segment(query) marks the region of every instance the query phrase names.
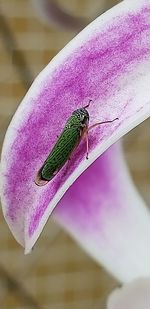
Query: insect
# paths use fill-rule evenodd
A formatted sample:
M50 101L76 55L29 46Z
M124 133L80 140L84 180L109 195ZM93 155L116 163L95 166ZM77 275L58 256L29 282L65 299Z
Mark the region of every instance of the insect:
M76 148L80 144L81 139L86 138L86 159L88 159L88 132L93 128L99 125L106 123L110 123L118 119L118 118L111 120L96 123L90 126L89 125L89 114L87 110L92 100L89 100L89 104L85 106L74 111L70 117L67 121L63 130L47 158L42 166L38 172L35 180L35 184L39 186L43 186L47 184L60 170L69 159L71 155Z

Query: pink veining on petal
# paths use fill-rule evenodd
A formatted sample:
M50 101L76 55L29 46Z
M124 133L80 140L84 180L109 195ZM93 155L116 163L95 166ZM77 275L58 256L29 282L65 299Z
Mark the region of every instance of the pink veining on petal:
M5 205L5 215L11 227L15 229L15 225L19 227L18 229L25 229L25 233L30 239L37 229L42 218L49 205L53 200L56 194L76 168L85 160L85 144L83 140L70 161L49 184L44 187L39 188L34 183L35 176L50 151L62 129L67 119L75 109L87 104L88 100L92 98L93 102L89 110L91 123L119 117L119 121L112 124L104 125L91 131L89 139L90 149L90 154L100 143L102 144L118 130L122 128L127 120L132 122L132 118L136 114L140 116L140 108L144 108L143 102L138 102L136 97L139 90L131 86L134 82L146 75L144 69L139 71L135 69L145 64L149 64L150 52L150 5L149 1L145 1L137 8L132 10L132 6L127 9L124 3L119 5L125 9L110 18L109 22L105 23L105 27L98 28L84 40L79 41L77 47L66 56L64 61L53 67L49 66L49 72L43 73L43 78L40 84L37 79L38 94L31 91L24 100L21 107L16 114L8 132L12 137L4 148L2 156L2 162L6 162L2 166L3 183L2 192L2 198ZM20 242L24 244L24 235L17 236ZM148 104L145 99L144 104Z

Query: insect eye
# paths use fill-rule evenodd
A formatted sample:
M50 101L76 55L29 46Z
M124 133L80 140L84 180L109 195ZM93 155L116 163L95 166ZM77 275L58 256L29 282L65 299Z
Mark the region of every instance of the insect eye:
M81 123L83 123L84 124L86 120L86 116L84 115L82 115L81 119Z

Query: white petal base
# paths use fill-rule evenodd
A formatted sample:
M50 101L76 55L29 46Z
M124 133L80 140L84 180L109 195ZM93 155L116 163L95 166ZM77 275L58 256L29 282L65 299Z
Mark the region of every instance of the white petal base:
M150 278L142 278L134 281L128 284L124 285L121 289L117 289L109 296L107 304L107 309L149 309L150 307Z

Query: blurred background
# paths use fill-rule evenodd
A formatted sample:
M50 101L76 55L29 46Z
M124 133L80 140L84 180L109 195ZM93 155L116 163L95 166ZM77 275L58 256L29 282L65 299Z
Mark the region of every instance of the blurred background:
M1 211L0 214L0 308L5 309L46 309L50 308L55 309L105 309L105 301L107 296L112 289L119 284L98 265L90 259L66 233L50 219L44 231L31 255L24 256L23 251L13 238L5 222ZM60 50L67 44L86 23L118 2L117 0L58 0L57 3L65 13L62 14L62 25L57 17L56 10L55 10L50 22L47 15L47 23L44 23L38 15L38 0L33 1L29 0L0 0L0 117L0 149L2 144L7 127L18 105L35 77L56 54ZM125 153L134 181L145 200L150 206L150 192L149 188L150 178L150 139L149 130L150 120L147 120L124 138L124 145ZM53 4L57 5L54 0Z

